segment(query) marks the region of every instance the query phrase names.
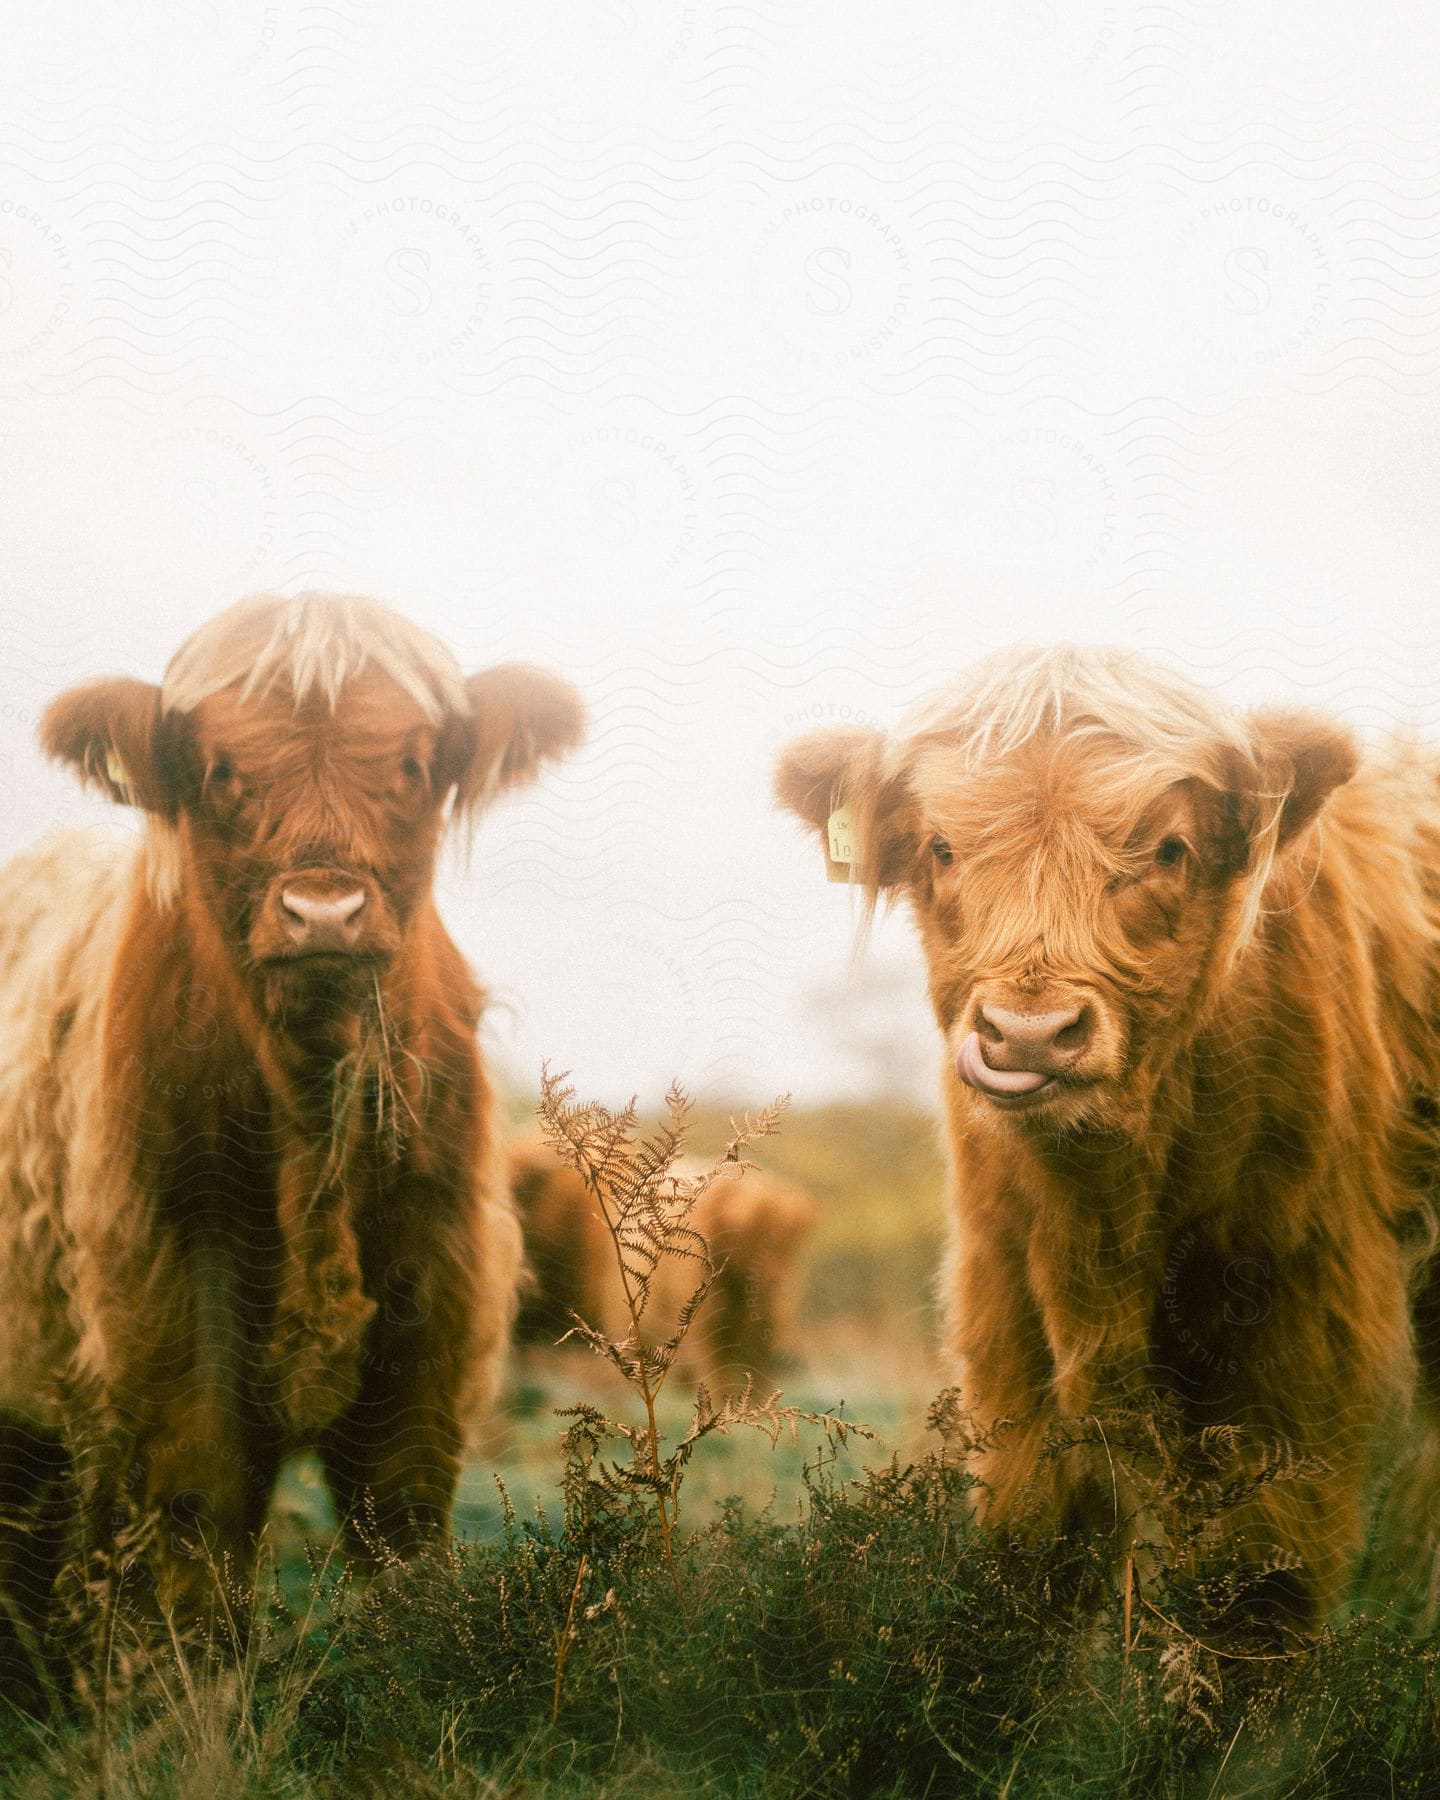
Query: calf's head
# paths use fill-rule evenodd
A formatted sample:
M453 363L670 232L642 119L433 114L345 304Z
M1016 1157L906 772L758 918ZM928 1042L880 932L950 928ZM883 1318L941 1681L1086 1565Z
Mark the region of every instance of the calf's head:
M400 951L429 894L438 842L451 814L471 815L497 791L531 778L545 759L573 748L583 732L583 708L569 685L539 669L505 665L468 678L434 638L372 600L307 594L292 600L257 595L206 624L175 655L159 687L127 678L97 681L64 693L48 707L40 731L46 748L110 794L153 814L177 863L172 899L200 931L213 933L265 1018L280 1024L351 1010Z
M1350 735L1332 722L1297 711L1236 716L1184 679L1122 652L1066 649L1002 653L916 711L891 735L853 726L814 731L785 748L775 778L780 801L823 833L836 808L849 808L858 859L854 872L872 906L879 896L904 896L912 907L927 955L930 994L962 1103L976 1119L1002 1131L1145 1130L1157 1080L1208 1004L1220 1004L1224 976L1255 926L1262 887L1287 857L1314 873L1304 841L1331 791L1353 774L1357 755Z

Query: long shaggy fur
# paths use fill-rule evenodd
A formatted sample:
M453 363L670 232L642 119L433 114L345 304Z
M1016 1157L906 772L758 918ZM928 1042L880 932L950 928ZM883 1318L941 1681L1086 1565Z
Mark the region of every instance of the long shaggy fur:
M247 1567L282 1455L304 1443L318 1446L357 1554L381 1538L402 1552L445 1524L468 1425L494 1394L515 1302L521 1243L493 1130L491 1089L474 1041L484 997L436 915L429 887L443 823L577 742L583 716L572 690L539 670L503 669L465 679L436 640L371 601L310 595L293 602L260 595L210 622L176 656L162 686L98 681L55 700L41 728L46 747L102 790L145 809L144 835L116 842L86 831L56 836L0 870L0 1420L60 1445L77 1474L82 1548L103 1549L118 1530L140 1533L162 1605L205 1598L216 1566ZM295 891L317 898L349 887L366 894L355 950L288 960Z
M1124 1510L1105 1455L1046 1451L1081 1439L1105 1413L1163 1401L1194 1435L1217 1425L1311 1473L1306 1481L1262 1481L1228 1519L1229 1549L1270 1578L1270 1598L1292 1624L1313 1624L1340 1598L1364 1533L1373 1475L1433 1431L1440 1408L1440 1340L1433 1183L1440 1038L1440 763L1409 742L1361 751L1340 724L1303 712L1234 713L1182 678L1119 651L1008 652L936 696L891 734L849 729L814 733L787 747L776 778L781 801L816 827L842 802L854 813L868 897L905 897L920 929L946 1055L942 1085L953 1185L953 1250L945 1278L951 1348L983 1435L975 1458L992 1520L1056 1532ZM1004 1109L964 1079L963 1046L984 1022L985 1004L1036 1012L1084 1003L1092 1028L1078 1059L1033 1107Z

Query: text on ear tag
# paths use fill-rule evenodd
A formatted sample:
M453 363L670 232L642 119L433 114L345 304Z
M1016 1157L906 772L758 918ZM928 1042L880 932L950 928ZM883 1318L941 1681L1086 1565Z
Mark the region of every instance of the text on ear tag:
M842 806L831 812L827 821L826 840L826 871L828 881L849 883L855 879L855 866L858 860L854 822L850 807Z

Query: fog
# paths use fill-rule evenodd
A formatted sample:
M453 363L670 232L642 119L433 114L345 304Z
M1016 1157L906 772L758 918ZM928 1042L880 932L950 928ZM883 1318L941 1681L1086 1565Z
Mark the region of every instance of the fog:
M468 865L446 864L442 910L496 1000L486 1038L509 1080L530 1089L546 1057L594 1094L655 1098L674 1075L702 1096L930 1094L933 1030L904 913L882 921L853 976L854 902L768 795L776 749L809 725L848 718L883 726L966 661L1014 639L1115 641L1153 652L1233 697L1333 705L1368 730L1435 719L1440 248L1433 101L1440 14L1415 3L1351 8L1264 4L764 7L563 0L525 8L88 4L6 9L0 221L0 851L107 810L40 759L33 722L60 686L110 670L154 679L187 632L242 592L334 588L378 594L438 632L468 667L521 657L564 671L584 692L594 722L585 751L486 819Z

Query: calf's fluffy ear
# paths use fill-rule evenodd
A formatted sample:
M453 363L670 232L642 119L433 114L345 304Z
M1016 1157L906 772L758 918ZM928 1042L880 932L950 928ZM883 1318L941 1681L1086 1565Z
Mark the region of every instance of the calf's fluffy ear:
M118 802L137 805L160 816L174 818L179 807L180 763L173 716L162 718L159 687L129 678L105 678L68 690L49 703L38 727L42 745L49 755L76 768L85 783L96 787Z
M1360 764L1358 747L1351 730L1335 721L1303 710L1267 709L1253 713L1249 719L1255 769L1246 785L1257 824L1273 817L1273 807L1281 802L1275 845L1283 847L1317 816L1333 791L1351 779Z
M837 807L848 806L852 812L866 880L875 887L887 886L903 879L911 860L906 838L906 792L900 780L883 778L879 769L884 737L877 729L855 726L822 727L790 742L779 755L774 778L774 791L781 804L826 837L828 818Z
M460 806L479 804L498 792L533 780L544 763L574 750L584 739L586 720L584 705L575 689L566 681L542 669L522 664L500 665L467 678L466 687L470 705L456 779Z
M840 805L849 803L865 785L878 760L883 735L872 727L840 726L818 729L792 741L781 751L774 777L774 792L782 805L823 832L831 813Z

